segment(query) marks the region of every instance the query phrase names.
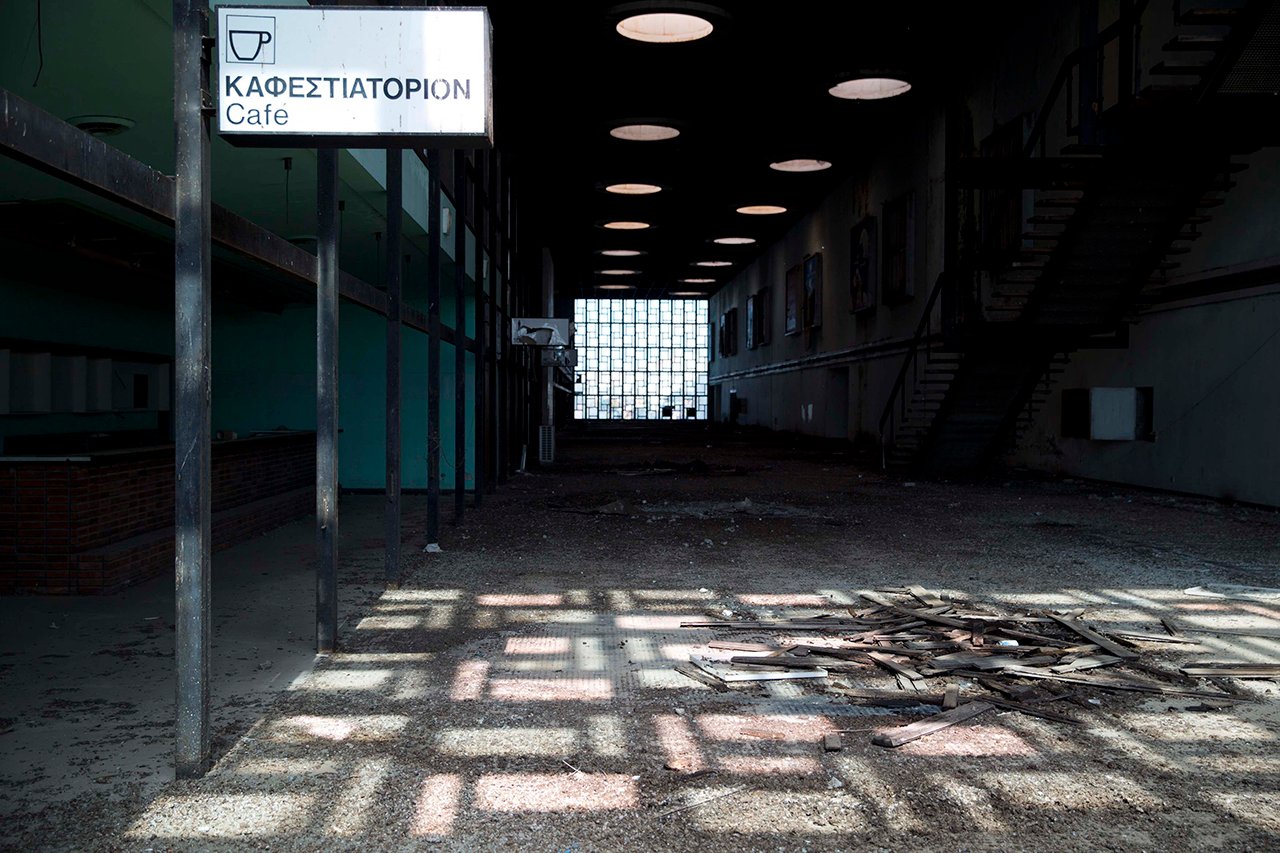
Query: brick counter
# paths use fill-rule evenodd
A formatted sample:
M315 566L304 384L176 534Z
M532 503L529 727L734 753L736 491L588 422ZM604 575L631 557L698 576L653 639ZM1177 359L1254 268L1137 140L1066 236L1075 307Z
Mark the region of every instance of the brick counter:
M174 557L174 449L169 446L62 457L0 459L0 594L26 593L93 594L110 592L172 570ZM213 443L211 466L213 549L223 549L314 511L315 435L307 431Z

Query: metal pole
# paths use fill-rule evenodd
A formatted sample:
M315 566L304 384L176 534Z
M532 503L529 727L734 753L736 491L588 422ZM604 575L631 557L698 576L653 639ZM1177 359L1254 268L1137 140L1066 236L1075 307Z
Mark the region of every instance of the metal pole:
M427 541L435 544L439 539L440 459L440 345L441 325L440 316L441 228L440 162L438 149L428 149L427 154L428 182L428 247L427 280L428 317L427 442Z
M471 206L467 199L466 152L458 148L454 154L454 189L457 225L454 244L455 314L454 322L455 332L455 452L454 467L455 523L462 524L465 512L467 456L466 403L467 399L466 366L467 361L466 328L466 292L465 283L467 267L466 214ZM479 256L479 231L475 230L476 248Z
M489 234L489 297L485 307L485 353L486 357L485 372L485 408L489 413L489 434L486 440L485 490L492 494L498 487L498 426L501 410L498 404L498 259L503 256L498 254L498 187L502 186L498 181L498 152L490 149L488 174L489 200L488 214Z
M176 163L175 268L175 612L175 661L177 673L175 770L178 778L198 778L208 769L210 755L209 714L210 588L210 474L211 434L210 393L211 229L210 170L209 85L208 7L204 0L174 0L174 84Z
M475 488L475 506L479 507L484 498L486 462L485 457L489 452L488 429L489 420L488 416L489 406L485 396L489 385L485 381L489 368L488 361L488 342L485 338L485 319L484 264L485 254L490 250L488 221L494 217L489 209L488 193L484 193L484 200L476 205L475 225L476 239L476 258L471 278L473 283L476 336L475 422L476 426L475 449L475 478L471 486ZM476 196L478 201L481 195L480 186L488 187L489 151L476 153L476 168L483 164L485 169L485 184L476 181Z
M387 295L386 360L386 436L385 513L385 579L391 585L400 580L401 474L401 325L402 267L403 150L389 148L386 153L387 197L386 201L387 239L386 291Z
M316 607L317 650L321 653L334 652L337 642L337 599L338 497L338 280L338 162L336 149L322 148L317 151L318 170L317 185L317 232L318 236L316 356L317 362L316 510L317 538L317 572Z

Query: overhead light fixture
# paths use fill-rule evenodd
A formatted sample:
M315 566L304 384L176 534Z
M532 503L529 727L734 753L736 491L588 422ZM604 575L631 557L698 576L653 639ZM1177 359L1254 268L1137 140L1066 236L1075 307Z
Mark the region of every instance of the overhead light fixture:
M96 137L104 137L117 135L135 127L135 121L127 117L111 115L81 115L68 118L66 122Z
M746 237L723 237L716 238L711 242L722 245L745 245L752 244L757 242L756 238Z
M610 135L619 139L631 141L661 141L676 138L681 134L677 128L668 125L648 124L628 124L614 127L610 131Z
M606 186L605 191L616 194L633 195L646 195L661 192L662 186L644 183L618 183Z
M622 19L616 26L617 33L629 39L650 43L678 43L694 41L707 37L715 30L713 24L700 16L682 13L662 12L635 15Z
M711 278L683 278L678 281L685 284L710 284L715 283L715 279Z
M770 164L770 168L778 171L796 173L823 171L832 167L832 162L818 159L790 159L792 160L778 161Z
M649 223L640 221L630 221L618 220L614 221L605 222L602 227L612 230L644 230L651 227Z
M748 205L736 209L736 212L749 215L775 215L784 213L788 210L784 207L776 205Z
M615 284L601 284L596 286L596 290L617 291L635 290L635 287L631 285Z
M695 262L695 265L701 267L724 267L731 266L733 262L720 260L716 260L714 261L701 261Z
M603 269L597 271L598 274L603 275L617 276L638 274L640 271L633 269Z
M670 293L670 296L677 297L703 297L707 294L701 291L677 291Z
M611 249L607 250L599 250L597 254L614 257L635 257L644 254L642 251L630 249Z
M836 84L828 90L830 94L838 98L856 100L876 100L890 98L904 94L912 88L910 83L899 78L884 76L856 76Z

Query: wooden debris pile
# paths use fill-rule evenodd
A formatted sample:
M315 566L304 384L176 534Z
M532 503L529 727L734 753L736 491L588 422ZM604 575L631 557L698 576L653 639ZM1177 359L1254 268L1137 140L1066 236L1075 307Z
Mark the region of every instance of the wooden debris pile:
M1169 620L1161 620L1165 633L1100 629L1083 621L1083 611L1004 614L967 602L946 599L919 586L904 589L862 593L866 607L849 607L846 615L825 614L793 619L688 621L681 627L776 633L787 638L776 642L711 641L709 648L725 653L716 657L696 655L676 670L722 693L738 683L783 679L813 679L831 693L862 704L906 708L936 704L942 711L912 724L876 733L872 743L892 748L993 710L1014 711L1064 724L1079 724L1079 719L1048 706L1094 708L1100 701L1083 695L1115 691L1197 698L1202 703L1187 710L1216 710L1242 700L1222 678L1280 677L1280 664L1194 663L1173 672L1144 661L1137 644L1168 643L1180 648L1199 645ZM850 687L829 682L828 677L860 673L894 678L899 690ZM939 682L935 679L961 679L982 692L961 693L960 683ZM819 634L812 642L799 642L791 634ZM1208 678L1216 690L1205 690L1195 678ZM1092 672L1107 668L1109 675Z

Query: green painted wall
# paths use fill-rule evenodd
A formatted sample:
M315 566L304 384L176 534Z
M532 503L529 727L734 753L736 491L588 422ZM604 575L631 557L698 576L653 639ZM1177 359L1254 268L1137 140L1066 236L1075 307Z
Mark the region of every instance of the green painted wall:
M281 427L310 430L315 428L315 307L293 306L279 314L220 308L215 303L212 333L212 428L241 434ZM25 283L0 280L0 337L173 355L173 319L167 310L124 304ZM385 318L345 301L340 308L340 481L344 488L382 488L385 470ZM405 327L402 336L402 482L405 488L426 488L427 335ZM10 435L156 428L156 413L0 415L0 438ZM454 488L455 351L449 344L441 344L441 389L442 489ZM474 357L467 354L467 436L474 436ZM455 308L451 271L447 268L442 287L442 318L451 325ZM474 441L469 439L466 487L473 485ZM465 306L469 318L475 313L472 299Z

